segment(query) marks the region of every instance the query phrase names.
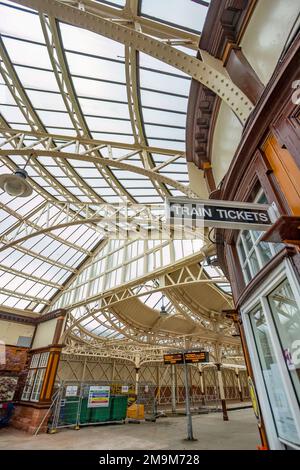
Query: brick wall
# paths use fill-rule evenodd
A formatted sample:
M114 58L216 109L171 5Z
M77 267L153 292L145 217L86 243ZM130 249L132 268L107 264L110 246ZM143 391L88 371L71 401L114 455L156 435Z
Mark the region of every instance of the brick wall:
M5 377L16 378L16 387L14 397L13 396L14 401L19 400L24 386L27 374L28 366L28 353L27 355L28 348L6 345L5 348L5 363L0 365L0 384L1 382L1 377L4 378ZM5 397L2 393L1 401L5 401ZM6 381L3 379L3 383Z

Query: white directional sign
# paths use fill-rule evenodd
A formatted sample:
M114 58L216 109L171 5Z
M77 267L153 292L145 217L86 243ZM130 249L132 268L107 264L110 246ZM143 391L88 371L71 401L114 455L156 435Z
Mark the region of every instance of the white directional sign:
M210 227L234 229L245 229L263 231L268 230L272 225L276 219L275 210L271 205L263 204L238 202L232 201L205 200L174 197L166 199L166 218L168 223L173 226L182 226L194 228L198 228L202 225L204 227Z

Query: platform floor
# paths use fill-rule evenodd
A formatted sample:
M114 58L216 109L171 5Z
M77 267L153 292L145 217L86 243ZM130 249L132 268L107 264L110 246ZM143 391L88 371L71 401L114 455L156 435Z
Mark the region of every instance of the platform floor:
M146 450L161 449L193 449L206 450L231 449L236 450L251 449L255 450L260 441L255 417L252 409L243 409L229 412L229 422L224 422L220 413L213 413L205 415L197 415L193 416L194 435L198 440L194 442L185 441L186 433L186 418L182 416L161 418L154 423L148 422L125 424L89 426L76 431L72 429L64 429L55 434L41 434L37 436L31 436L21 431L12 428L0 429L0 449L58 449L73 450L78 449L98 450L103 449L110 450L117 449L121 450L128 449Z

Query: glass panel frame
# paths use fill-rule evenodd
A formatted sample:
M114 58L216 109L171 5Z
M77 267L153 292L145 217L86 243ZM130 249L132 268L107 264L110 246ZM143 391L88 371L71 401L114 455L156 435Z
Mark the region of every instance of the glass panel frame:
M253 294L251 298L241 307L241 313L245 331L247 343L251 359L254 375L260 398L260 402L262 413L267 424L267 434L273 448L278 449L283 449L282 445L300 449L300 424L299 405L296 394L295 389L288 370L287 362L278 334L268 300L269 294L273 292L281 283L287 279L294 295L300 305L299 283L290 260L285 259L259 286ZM277 365L277 372L280 376L278 380L282 382L285 396L287 400L297 431L298 437L289 440L279 434L275 426L275 420L270 405L266 382L262 372L259 356L251 322L251 313L260 305L263 310L265 317L270 339ZM273 389L270 394L275 394ZM276 398L279 399L280 392Z

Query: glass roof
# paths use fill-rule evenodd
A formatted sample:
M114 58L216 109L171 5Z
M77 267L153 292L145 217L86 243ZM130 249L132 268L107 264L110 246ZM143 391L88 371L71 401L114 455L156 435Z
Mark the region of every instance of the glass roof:
M69 137L83 137L113 143L100 149L99 156L122 160L136 168L158 168L157 173L187 187L189 181L185 155L185 126L190 80L188 76L169 65L143 53L136 52L136 97L140 122L139 135L136 134L136 122L132 115L132 97L128 95L131 84L127 83L128 62L124 45L89 31L58 21L54 22L61 55L51 57L45 26L47 20L34 11L10 1L0 1L0 47L1 51L0 96L0 146L5 149L34 147L38 139L29 132L36 131L53 136L52 142L63 148ZM1 156L0 174L11 173L18 167L25 166L34 192L27 198L15 198L0 190L0 301L3 306L40 312L51 310L64 286L78 275L78 267L91 257L103 237L92 223L61 228L29 238L11 247L5 247L16 236L26 235L31 230L41 230L51 221L55 224L64 219L60 203L69 202L72 211L80 213L80 203L88 203L93 211L93 204L129 202L144 204L162 204L165 196L181 196L183 192L166 183L156 183L147 176L124 167L102 166L87 159L64 159L45 153L29 161L26 155ZM208 1L173 0L174 5L170 10L168 1L144 0L139 2L138 10L141 16L165 25L174 25L184 31L200 34L209 5ZM143 152L138 150L127 159L128 149L126 145L137 145L138 141L156 150ZM121 10L125 5L125 0L103 0L96 3ZM3 128L28 132L20 137L11 140ZM69 89L62 82L62 70L55 69L58 61L65 71ZM37 144L40 150L47 150L47 144L42 140ZM68 152L76 152L76 143L68 146ZM70 90L75 108L69 108ZM185 48L192 56L196 50ZM178 157L169 162L172 155Z
M141 0L141 15L147 17L156 19L167 24L175 26L185 30L200 33L202 30L210 1L184 0L172 0L172 6L170 9L170 2L162 0Z

